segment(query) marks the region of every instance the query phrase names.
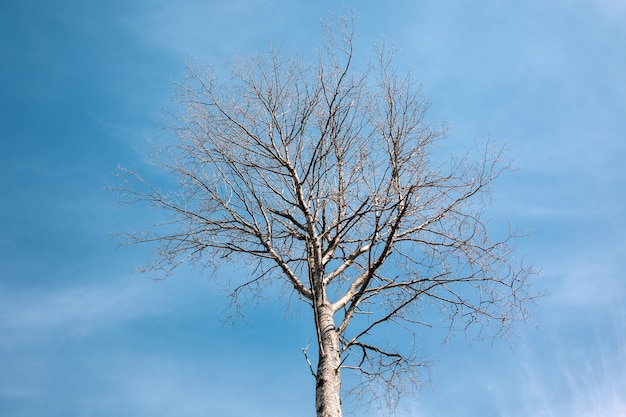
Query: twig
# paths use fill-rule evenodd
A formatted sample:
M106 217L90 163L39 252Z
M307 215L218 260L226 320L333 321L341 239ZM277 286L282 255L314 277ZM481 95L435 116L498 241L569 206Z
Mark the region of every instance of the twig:
M309 359L307 352L308 348L309 348L310 342L309 342L306 347L301 348L302 351L305 357L305 359L306 361L309 366L311 373L315 379L317 376L314 370L311 362Z

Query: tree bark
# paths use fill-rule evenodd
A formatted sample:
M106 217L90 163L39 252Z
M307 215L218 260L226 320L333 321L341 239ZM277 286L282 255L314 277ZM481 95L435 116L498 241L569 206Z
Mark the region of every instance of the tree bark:
M328 303L324 303L317 308L318 322L320 332L319 351L319 358L316 379L316 413L317 417L342 417L340 389L341 388L340 369L339 336L335 327L334 322L332 309Z

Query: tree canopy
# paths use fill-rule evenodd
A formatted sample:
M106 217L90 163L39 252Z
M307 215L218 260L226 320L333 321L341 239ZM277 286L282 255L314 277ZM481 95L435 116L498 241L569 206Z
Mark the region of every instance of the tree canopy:
M499 241L490 238L484 214L492 183L510 166L500 147L487 143L476 152L445 161L434 154L440 141L446 137L446 127L425 120L428 104L411 74L399 74L393 64L393 50L380 45L364 62L356 63L352 23L343 20L326 27L315 63L273 48L264 54L234 59L228 66L229 76L220 78L216 71L189 66L189 83L180 87L181 110L172 127L177 140L158 149L155 160L160 170L177 184L165 190L150 184L136 171L122 170L129 183L122 190L127 201L146 201L171 215L171 221L132 236L134 242L157 242L154 268L169 274L179 265L189 262L212 268L229 263L246 263L246 276L229 292L236 307L245 296L261 294L264 287L281 283L311 308L318 353L316 376L316 408L318 416L341 416L341 369L358 371L364 384L355 390L387 398L391 406L403 391L418 381L423 355L411 342L397 343L393 336L400 330L414 338L419 327L431 325L425 310L438 312L452 329L490 329L490 335L506 334L511 323L527 317L526 305L535 298L528 288L533 271L515 260L510 242L514 232Z

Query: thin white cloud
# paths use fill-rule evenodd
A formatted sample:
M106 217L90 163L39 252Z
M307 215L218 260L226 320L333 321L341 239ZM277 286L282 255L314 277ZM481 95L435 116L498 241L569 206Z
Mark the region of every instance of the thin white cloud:
M625 311L614 315L614 323L590 344L585 340L561 340L558 345L546 352L535 351L534 357L526 358L526 373L519 379L519 393L521 409L511 409L509 404L503 404L502 417L522 417L526 416L547 417L565 416L574 417L612 417L626 415L626 340Z
M217 59L229 58L236 53L244 53L260 43L272 41L273 35L288 26L297 30L300 21L294 17L295 8L302 7L283 1L212 2L193 0L184 2L138 2L137 12L120 18L121 23L142 42L182 57L205 59Z
M622 0L597 0L596 4L604 13L608 19L616 20L620 20L626 18L626 3Z
M0 287L0 346L7 348L15 345L52 337L80 338L88 336L102 329L145 316L164 314L167 304L147 279L136 279L133 283L130 278L102 282L98 284L64 287L45 292L40 290L13 290Z
M311 387L305 386L290 372L278 368L270 377L259 375L259 371L242 365L250 365L251 359L244 357L236 364L232 352L214 351L212 355L195 356L147 352L128 352L108 358L106 365L92 363L89 371L98 389L74 400L73 409L97 410L102 414L139 417L202 416L263 416L268 415L280 417L309 415L313 407L308 400Z

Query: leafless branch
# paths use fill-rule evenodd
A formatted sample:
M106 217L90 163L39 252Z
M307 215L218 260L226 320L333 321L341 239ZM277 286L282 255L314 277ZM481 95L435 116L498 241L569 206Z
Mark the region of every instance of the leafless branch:
M484 214L492 183L510 167L502 148L487 142L478 152L447 161L433 155L434 145L447 136L445 127L425 122L428 105L411 74L399 76L393 64L393 52L383 45L363 65L356 60L352 22L346 20L326 29L316 63L308 65L302 57L289 58L277 48L250 58L237 58L229 65L230 77L221 82L216 73L189 67L189 84L181 87L180 102L182 111L172 128L178 140L156 149L156 165L172 182L155 185L133 170L120 169L124 181L120 191L126 202L143 202L163 210L171 217L154 230L130 235L131 242L157 244L155 268L168 276L180 265L191 262L210 267L242 259L247 273L230 290L233 304L238 307L244 294L259 295L264 286L278 282L288 286L312 308L319 353L318 369L315 373L304 348L303 353L318 383L318 400L328 394L329 380L337 378L339 368L362 373L364 383L379 382L386 392L398 396L406 383L418 383L421 364L412 348L394 347L378 328L392 326L415 338L416 327L431 326L431 316L423 314L424 308L434 306L451 329L491 329L494 337L506 332L514 321L527 319L526 306L537 297L529 289L534 270L514 261L511 244L514 234L499 240L491 239Z

